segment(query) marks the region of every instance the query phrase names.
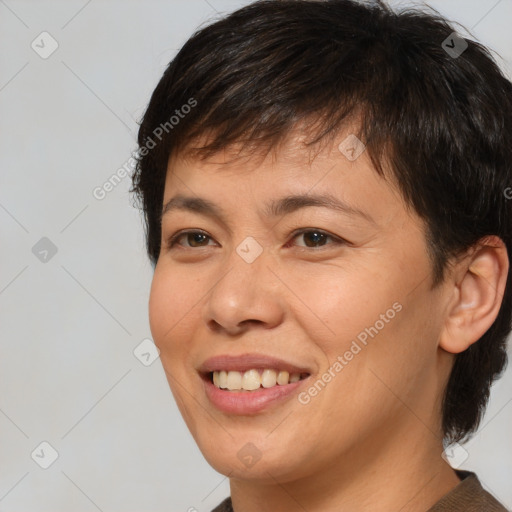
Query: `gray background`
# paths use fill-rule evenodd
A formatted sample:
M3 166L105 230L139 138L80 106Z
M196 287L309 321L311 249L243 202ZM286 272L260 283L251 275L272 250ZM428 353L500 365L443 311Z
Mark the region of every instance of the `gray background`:
M209 511L229 493L229 481L206 464L179 415L158 359L146 367L132 352L145 339L151 337L146 310L152 271L145 255L141 218L128 196L129 178L125 178L100 201L92 193L126 163L135 147L136 125L167 62L198 26L221 13L250 2L221 0L111 1L90 0L50 1L0 0L0 223L2 238L0 257L0 390L0 511L107 511ZM485 487L512 509L512 437L512 368L493 386L490 404L478 434L469 443L449 454L453 463L477 472ZM503 55L502 65L510 77L512 66L512 0L438 0L430 3L444 14L472 29L476 37ZM39 52L48 52L54 42L42 33L46 30L58 44L57 51L43 59L30 45L35 40ZM59 456L46 470L39 466L51 462L52 452L40 442L47 441Z

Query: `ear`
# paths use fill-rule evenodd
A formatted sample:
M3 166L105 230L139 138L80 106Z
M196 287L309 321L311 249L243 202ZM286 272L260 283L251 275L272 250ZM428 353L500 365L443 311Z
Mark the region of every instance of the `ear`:
M451 353L459 353L464 351L472 344L480 339L491 326L497 317L505 291L509 267L509 260L506 247L502 239L496 236L490 236L484 238L477 243L462 261L457 264L451 278L450 285L452 291L440 340L440 347Z

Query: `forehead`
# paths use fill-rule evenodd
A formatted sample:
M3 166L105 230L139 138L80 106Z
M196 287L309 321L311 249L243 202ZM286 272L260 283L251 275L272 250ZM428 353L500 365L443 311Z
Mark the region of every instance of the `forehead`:
M354 114L351 118L338 133L327 134L319 138L315 118L308 118L298 122L284 134L266 135L269 140L253 141L236 141L223 148L205 162L200 160L193 152L194 149L201 149L212 143L223 144L222 140L216 132L208 131L186 143L185 147L180 146L177 153L170 155L168 169L173 168L173 162L190 163L205 169L217 166L224 171L235 170L239 173L246 169L249 171L264 163L264 168L277 163L281 171L286 171L287 168L295 170L295 173L312 165L317 160L323 160L330 158L334 161L342 156L355 157L365 150L365 145L358 139L364 139L364 135L356 135L360 129L361 122L360 115Z
M163 214L182 206L219 216L232 206L239 212L256 204L260 215L270 217L288 213L301 206L323 206L358 215L362 218L371 219L370 210L379 218L385 218L398 209L405 209L402 198L392 180L377 173L364 146L354 134L347 131L335 139L311 148L304 145L305 136L295 134L268 152L257 151L250 153L235 145L203 160L183 152L170 156L168 164L163 205Z

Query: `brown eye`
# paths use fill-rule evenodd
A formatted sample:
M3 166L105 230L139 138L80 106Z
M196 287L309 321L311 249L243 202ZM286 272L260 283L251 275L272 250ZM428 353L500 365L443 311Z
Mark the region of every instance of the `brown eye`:
M306 243L307 248L308 247L317 246L317 244L319 244L323 246L326 239L330 237L318 231L308 231L310 232L305 232L300 235L304 237L303 239ZM308 245L310 244L307 242L311 242L312 245Z
M323 247L326 245L333 245L333 244L325 244L326 240L330 239L334 242L334 245L338 245L344 242L339 238L329 234L317 229L310 229L308 230L304 230L295 233L292 239L296 239L302 236L306 245L298 244L299 247L313 248L318 247Z
M204 247L208 245L203 243L211 238L203 232L197 231L187 231L185 232L177 233L170 238L167 244L168 249L172 248L176 245L181 245L182 247L189 248ZM178 243L182 238L186 238L189 245L183 245Z

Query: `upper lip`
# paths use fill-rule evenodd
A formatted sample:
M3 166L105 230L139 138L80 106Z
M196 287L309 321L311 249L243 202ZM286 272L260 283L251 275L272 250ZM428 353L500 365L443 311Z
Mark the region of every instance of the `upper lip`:
M223 370L230 371L237 371L244 372L251 369L264 368L268 368L288 371L290 374L295 373L311 373L311 370L306 367L296 365L279 358L269 356L255 353L249 353L237 356L231 355L220 355L206 359L198 369L199 372L205 374L210 372Z

